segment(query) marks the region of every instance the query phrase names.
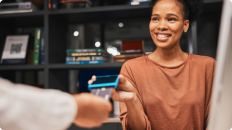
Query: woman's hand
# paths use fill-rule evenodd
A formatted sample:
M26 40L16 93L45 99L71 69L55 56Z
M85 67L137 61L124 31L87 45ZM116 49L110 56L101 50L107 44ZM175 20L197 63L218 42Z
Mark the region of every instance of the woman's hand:
M133 100L136 98L136 94L133 86L123 75L119 75L119 80L117 88L112 91L111 98L116 101L123 102L125 102ZM88 81L88 84L90 84L94 81L96 81L96 77L94 74L91 79L91 80Z

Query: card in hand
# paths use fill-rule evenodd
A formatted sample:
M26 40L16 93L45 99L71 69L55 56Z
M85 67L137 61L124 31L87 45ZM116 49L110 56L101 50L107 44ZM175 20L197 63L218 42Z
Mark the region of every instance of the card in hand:
M103 97L105 100L109 100L111 95L111 93L114 88L114 86L110 87L106 87L98 88L93 88L91 89L91 93L97 96Z

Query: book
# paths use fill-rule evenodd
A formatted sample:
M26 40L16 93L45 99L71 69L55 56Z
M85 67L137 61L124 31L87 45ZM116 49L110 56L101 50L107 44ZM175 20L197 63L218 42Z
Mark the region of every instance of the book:
M113 62L124 62L128 60L133 59L134 58L129 58L127 59L114 59Z
M84 2L90 5L92 5L92 2L89 0L60 0L59 3L68 3L81 2L83 3Z
M125 51L120 51L120 54L140 54L144 53L140 50L129 50Z
M44 64L44 54L45 56L44 51L44 30L45 29L41 28L41 32L40 43L40 64Z
M94 64L103 63L103 61L101 60L97 61L66 61L66 64Z
M93 53L67 53L67 55L68 57L73 56L101 56L104 54L100 52L99 53L95 52L91 52Z
M74 2L70 3L60 3L59 8L61 9L65 9L78 8L86 8L91 7L91 5L85 2Z
M146 54L124 54L122 55L118 55L112 57L115 59L120 59L133 58L144 56Z
M34 47L34 62L32 63L36 64L39 64L39 59L40 45L41 30L40 28L36 28L35 31Z
M51 0L48 0L48 9L51 10L52 9L51 6Z
M3 64L22 64L26 63L28 46L29 38L29 34L27 35L8 35L6 38L6 39L2 55L1 62Z
M124 52L129 51L127 52L131 51L131 52L135 51L139 51L143 52L143 47L144 49L143 44L144 43L143 40L138 40L136 41L122 41L122 45L121 48L122 52Z
M138 1L134 1L132 2L128 2L128 5L138 5L145 4L149 4L149 1L140 1L136 2Z
M131 59L143 56L146 54L125 54L121 55L113 56L113 61L116 62L124 62Z
M106 52L102 49L68 49L67 48L66 53L78 53L91 52Z
M75 57L66 57L66 61L97 61L105 59L102 57L104 56L77 56Z

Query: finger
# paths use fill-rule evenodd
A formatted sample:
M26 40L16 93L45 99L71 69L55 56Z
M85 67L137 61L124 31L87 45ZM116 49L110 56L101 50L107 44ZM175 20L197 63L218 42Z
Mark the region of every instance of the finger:
M111 98L116 101L119 101L119 96L115 89L113 89L111 94Z
M94 74L91 79L91 80L96 81L96 76Z
M88 84L92 84L93 80L89 80L88 83Z
M119 77L119 83L122 84L126 83L126 78L122 75L121 74L117 77Z

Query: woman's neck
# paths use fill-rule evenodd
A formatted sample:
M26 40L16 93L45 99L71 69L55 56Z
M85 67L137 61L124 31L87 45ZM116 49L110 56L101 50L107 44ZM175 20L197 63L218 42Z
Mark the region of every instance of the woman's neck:
M188 54L182 51L179 45L175 47L170 49L164 49L157 47L155 51L148 56L149 58L159 64L166 66L175 66L180 64L183 63L188 56Z

